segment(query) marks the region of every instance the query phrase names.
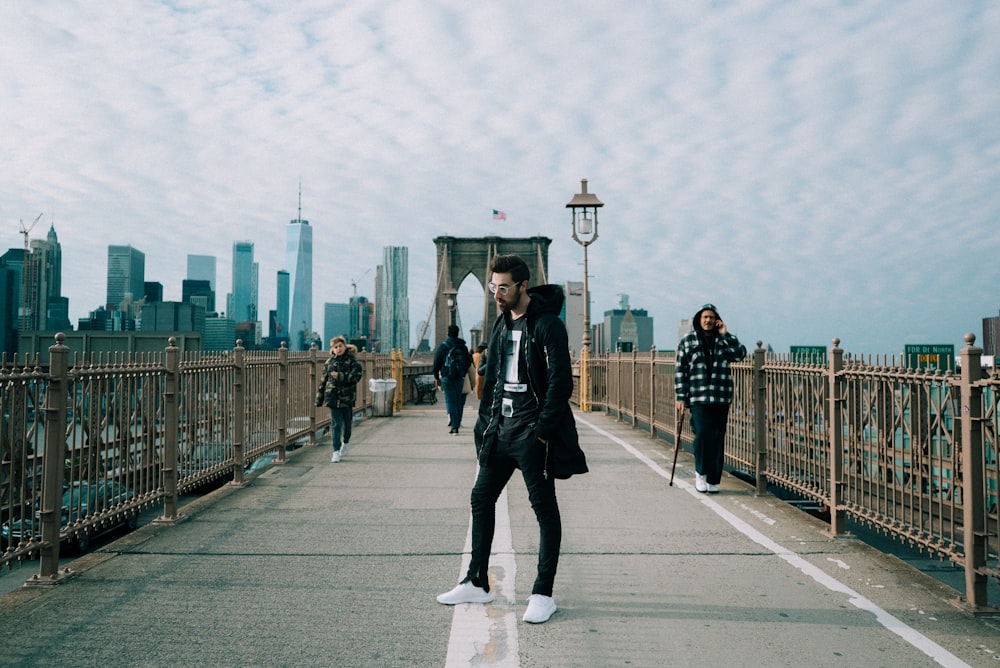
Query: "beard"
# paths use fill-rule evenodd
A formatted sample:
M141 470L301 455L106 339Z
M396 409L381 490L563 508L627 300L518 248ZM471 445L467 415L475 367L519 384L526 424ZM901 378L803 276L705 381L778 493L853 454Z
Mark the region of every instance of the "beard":
M494 299L499 312L504 313L508 313L520 302L522 293L519 287L515 292L513 288L506 296L502 296Z

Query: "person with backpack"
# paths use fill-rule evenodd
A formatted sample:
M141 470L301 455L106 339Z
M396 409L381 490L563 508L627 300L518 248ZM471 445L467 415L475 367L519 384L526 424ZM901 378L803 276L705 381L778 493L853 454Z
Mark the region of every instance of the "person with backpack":
M432 373L444 393L446 408L449 418L450 434L458 434L461 425L464 402L463 387L467 372L472 363L472 357L464 340L458 336L459 328L455 325L449 325L447 331L448 337L438 348L435 355Z

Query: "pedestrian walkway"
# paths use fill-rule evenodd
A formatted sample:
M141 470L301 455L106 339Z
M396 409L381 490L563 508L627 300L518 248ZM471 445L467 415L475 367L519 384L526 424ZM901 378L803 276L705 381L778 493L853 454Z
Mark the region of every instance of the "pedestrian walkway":
M545 625L530 625L521 621L534 576L538 534L523 484L516 475L500 505L491 576L497 600L489 605L442 606L434 598L458 583L468 557L469 493L476 471L470 409L460 435L449 435L443 402L432 406L407 406L392 417L367 419L355 428L350 450L341 463L330 463L329 443L294 451L286 464L271 466L239 488L226 486L182 508L188 520L174 526L148 525L71 564L77 576L52 588L21 588L0 597L0 661L7 666L609 666L992 666L1000 666L1000 620L970 617L948 603L956 592L858 541L827 538L822 523L727 476L717 496L694 492L690 457L681 454L674 486L668 486L671 448L599 413L576 414L591 473L556 483L564 525L562 555L554 596L560 609Z

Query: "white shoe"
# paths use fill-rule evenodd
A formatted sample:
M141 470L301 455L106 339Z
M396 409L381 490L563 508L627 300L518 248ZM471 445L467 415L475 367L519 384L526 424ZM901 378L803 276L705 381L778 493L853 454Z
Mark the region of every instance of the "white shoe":
M697 491L703 493L708 491L707 479L705 475L696 472L695 487Z
M341 455L340 451L334 451L331 458L331 462L336 463L341 461Z
M720 491L718 485L712 484L707 484L707 492L710 493L717 493Z
M340 452L341 452L341 456L344 457L348 454L348 450L349 444L345 441L342 445Z
M450 591L436 597L437 602L447 605L455 605L463 603L488 603L493 601L494 597L492 593L486 591L481 587L476 586L469 580L458 585Z
M539 594L534 594L529 597L527 609L523 616L523 621L536 624L543 623L547 621L556 611L557 607L552 597Z

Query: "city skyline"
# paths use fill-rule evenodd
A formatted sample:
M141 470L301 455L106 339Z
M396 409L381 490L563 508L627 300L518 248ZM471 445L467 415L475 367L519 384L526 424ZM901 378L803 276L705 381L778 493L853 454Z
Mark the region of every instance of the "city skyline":
M555 284L582 280L581 248L571 239L568 203L585 179L602 202L599 239L588 249L593 313L611 309L622 292L657 321L656 347L673 349L675 325L709 301L746 344L830 346L835 336L849 353L897 354L908 344L962 344L966 331L981 337L982 321L1000 310L998 290L1000 155L1000 4L817 0L813 2L627 3L611 12L594 0L491 4L261 2L223 13L215 3L105 5L68 0L60 3L7 3L0 7L0 124L0 245L21 248L20 225L45 212L38 229L54 224L63 247L64 292L74 324L104 298L104 274L98 264L109 242L146 251L146 274L164 283L164 299L179 300L186 253L215 255L221 280L231 275L231 242L252 240L259 265L259 319L275 308L277 269L286 268L283 225L296 215L293 196L301 180L313 235L313 330L322 320L322 303L348 302L356 282L367 296L385 244L409 247L409 291L415 322L427 320L437 284L434 237L550 237L548 279ZM462 320L470 326L482 317L463 308L470 285L458 288Z

